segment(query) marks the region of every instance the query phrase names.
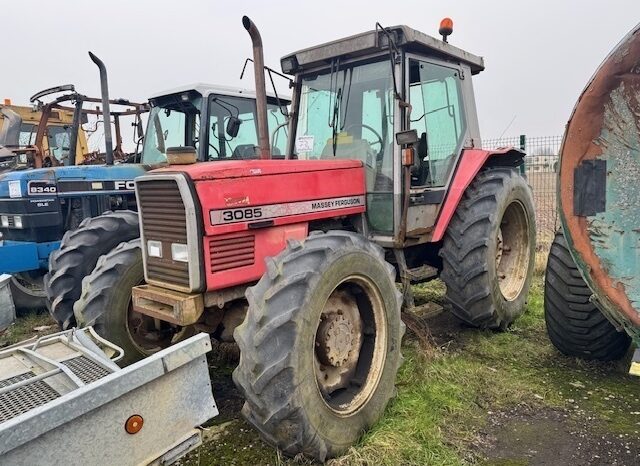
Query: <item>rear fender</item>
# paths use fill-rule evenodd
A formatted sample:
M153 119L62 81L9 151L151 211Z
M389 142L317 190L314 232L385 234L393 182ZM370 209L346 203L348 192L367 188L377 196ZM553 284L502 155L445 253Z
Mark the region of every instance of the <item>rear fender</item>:
M431 242L438 242L442 239L450 221L456 210L464 192L474 179L479 171L486 166L517 166L521 164L525 154L522 152L512 147L493 150L471 149L464 149L461 156L458 166L450 185L448 192L436 223Z

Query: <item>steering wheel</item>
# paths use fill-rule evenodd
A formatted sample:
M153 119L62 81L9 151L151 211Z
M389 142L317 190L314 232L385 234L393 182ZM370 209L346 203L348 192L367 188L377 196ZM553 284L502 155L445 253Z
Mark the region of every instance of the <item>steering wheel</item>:
M343 132L349 132L350 129L355 128L362 128L367 129L375 135L377 139L377 141L370 143L370 147L371 146L379 144L380 148L375 154L375 161L378 161L381 157L383 153L384 149L384 142L382 137L375 129L368 125L360 123L354 123L344 128ZM373 167L373 164L369 164L369 165Z

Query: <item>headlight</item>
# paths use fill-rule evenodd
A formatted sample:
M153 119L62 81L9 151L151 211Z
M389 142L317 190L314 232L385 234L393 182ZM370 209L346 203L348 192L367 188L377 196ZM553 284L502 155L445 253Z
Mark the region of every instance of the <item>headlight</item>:
M149 257L163 258L162 257L162 243L159 241L154 240L150 240L148 241L147 242L147 252Z
M21 216L15 216L14 219L14 227L19 229L23 228L23 220Z
M171 248L172 259L175 261L184 262L188 262L188 249L186 244L172 243Z
M2 215L0 218L0 223L2 227L8 228L9 224L9 217L5 215Z

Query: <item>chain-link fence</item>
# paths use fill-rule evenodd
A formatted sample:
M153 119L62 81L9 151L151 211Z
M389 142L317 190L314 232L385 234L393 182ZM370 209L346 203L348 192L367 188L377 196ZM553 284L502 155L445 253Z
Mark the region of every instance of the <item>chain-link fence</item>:
M537 242L537 268L544 268L547 256L557 225L556 178L559 161L559 151L563 136L554 136L532 137L522 135L520 136L483 140L483 148L490 149L511 146L521 149L526 153L524 172L533 191L536 214Z

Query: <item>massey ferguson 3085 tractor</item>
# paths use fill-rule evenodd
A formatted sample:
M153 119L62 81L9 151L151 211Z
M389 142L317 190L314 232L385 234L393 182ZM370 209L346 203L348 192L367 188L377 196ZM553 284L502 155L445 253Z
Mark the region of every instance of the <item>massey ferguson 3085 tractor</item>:
M638 254L638 242L640 238L640 186L638 182L640 171L640 23L615 47L598 69L578 100L566 130L562 147L558 183L558 205L562 227L551 248L546 271L545 292L545 314L549 338L562 353L587 359L611 360L623 358L633 341L640 347L640 262ZM640 375L640 353L636 352L630 369L633 374Z
M142 282L142 264L125 260L126 243L121 245L111 274L96 275L84 281L83 296L74 309L79 322L93 326L131 355L144 356L201 329L224 341L236 340L241 358L232 378L246 397L243 413L267 441L289 455L302 453L321 460L340 454L380 417L395 390L394 383L401 357L403 295L396 285L401 282L407 308L412 305L410 284L441 277L447 283L447 297L454 313L470 325L504 329L523 311L532 273L535 238L531 190L517 171L524 154L513 149L482 151L471 78L484 69L483 59L406 26L382 28L296 52L281 59L282 71L295 77L286 151L279 157L270 150L261 39L255 25L245 16L242 21L253 40L257 95L259 144L252 157L158 169L136 179L145 283L133 288L132 300L126 287ZM93 296L101 306L89 306Z

